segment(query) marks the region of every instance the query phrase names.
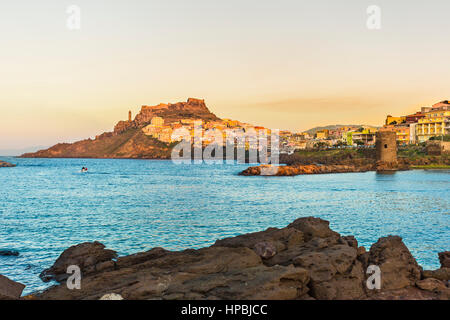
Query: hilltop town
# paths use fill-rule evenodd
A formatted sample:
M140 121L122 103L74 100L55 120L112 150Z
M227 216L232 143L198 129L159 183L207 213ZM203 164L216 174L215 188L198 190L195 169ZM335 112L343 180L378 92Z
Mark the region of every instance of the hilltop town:
M293 132L286 130L279 131L282 151L287 153L302 149L311 149L323 147L364 146L374 146L376 141L376 133L380 130L395 131L399 145L404 145L421 143L448 135L450 131L450 102L446 100L427 107L423 107L417 113L396 117L388 114L384 125L380 127L361 125L340 125L328 126L318 130L312 129L302 132ZM257 133L271 134L271 129L242 122L236 120L212 118L212 117L192 119L182 119L164 118L161 116L150 116L155 114L155 110L170 108L170 104L153 107L143 106L141 112L135 120L131 120L131 110L128 121L121 121L116 126L114 132L120 133L131 127L138 127L144 125L142 129L144 133L166 143L171 143L179 141L180 137L173 137L173 133L177 129L183 128L188 130L193 140L194 135L195 123L201 123L202 136L204 144L208 144L212 141L207 131L221 131L224 139L234 130L241 130L245 132L252 130ZM199 104L204 105L204 100L196 100ZM146 125L146 121L141 119L150 120L150 124ZM188 99L187 105L195 99Z

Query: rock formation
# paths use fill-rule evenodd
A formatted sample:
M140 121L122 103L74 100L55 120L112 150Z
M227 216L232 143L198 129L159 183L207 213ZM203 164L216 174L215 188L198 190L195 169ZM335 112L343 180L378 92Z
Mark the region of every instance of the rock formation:
M15 167L16 165L3 161L0 160L0 167Z
M19 252L15 250L0 250L0 256L19 256Z
M151 137L147 136L139 129L130 129L121 134L115 135L110 133L106 133L99 136L94 140L90 139L79 141L71 144L67 143L58 144L46 150L42 150L34 153L21 155L22 157L29 158L119 158L142 159L169 159L171 149L169 145Z
M117 257L117 253L112 250L107 250L104 245L98 242L94 242L92 243L84 243L73 246L64 251L51 268L44 270L40 275L40 277L45 283L51 280L55 280L60 282L67 279L68 275L66 272L68 267L72 265L78 266L83 274L86 275L100 270L104 262L106 266L113 264L112 260Z
M6 277L2 275L0 275L0 300L15 300L19 299L25 286L26 285L13 281Z
M27 299L110 299L114 297L126 299L287 299L450 299L449 268L444 267L436 271L423 272L399 236L390 236L379 239L367 252L353 236L342 236L329 228L329 222L318 218L309 217L298 219L283 229L271 228L264 231L218 240L212 246L196 250L191 249L174 252L159 248L115 259L115 253L98 243L87 243L72 247L65 251L45 274L51 273L61 284L25 297ZM76 263L82 270L81 290L69 290L63 281L66 266ZM381 270L381 289L370 289L366 284L368 276L366 272L370 265L377 265Z
M374 169L373 165L369 164L359 166L351 165L299 165L281 166L277 167L277 170L268 170L272 166L264 165L250 167L240 173L240 175L249 176L269 175L280 176L291 176L307 174L314 174L337 173L360 172L364 172L369 171ZM268 171L274 174L267 174Z
M142 106L140 113L136 115L135 119L131 120L130 113L127 121L119 121L115 126L113 132L106 132L97 136L94 140L88 139L72 143L60 143L48 149L22 155L22 157L29 158L128 158L151 159L170 159L171 147L169 145L142 133L140 129L148 124L154 116L163 117L166 123L187 119L218 120L216 116L208 110L204 101L199 99L190 98L185 102L180 102L173 104L162 104L155 106Z
M187 102L180 102L173 104L160 104L156 106L142 106L141 110L134 120L136 126L141 127L150 122L153 117L158 116L164 118L165 122L168 123L184 119L198 119L210 121L220 120L215 115L208 110L203 99L188 98Z
M150 123L151 119L156 116L161 117L168 123L178 121L182 119L200 119L206 121L211 121L220 120L214 114L210 112L205 103L204 100L192 98L188 98L187 102L180 102L173 104L161 104L154 106L149 106L145 105L141 107L141 111L136 116L134 120L131 120L131 116L129 112L129 116L128 121L119 121L114 128L114 133L119 134L131 128L141 128Z
M450 251L445 251L447 252L443 252L439 253L439 260L443 268L450 268Z

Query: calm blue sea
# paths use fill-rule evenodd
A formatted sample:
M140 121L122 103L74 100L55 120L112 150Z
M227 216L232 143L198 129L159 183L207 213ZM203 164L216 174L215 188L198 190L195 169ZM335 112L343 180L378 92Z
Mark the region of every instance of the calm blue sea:
M243 177L236 175L248 165L176 165L169 161L74 159L19 159L2 157L3 160L19 164L14 168L0 168L0 249L14 249L20 252L20 257L0 257L0 273L27 285L25 293L47 287L38 277L41 271L51 265L63 250L74 244L96 240L124 255L151 249L156 246L174 250L203 247L213 244L216 239L262 230L271 227L284 227L298 217L314 216L329 220L332 228L344 235L355 235L360 244L368 248L380 237L391 234L400 235L420 264L426 268L439 268L437 253L450 249L450 170L430 171L420 170L381 175L373 172L282 177ZM89 167L89 173L80 173L81 166Z

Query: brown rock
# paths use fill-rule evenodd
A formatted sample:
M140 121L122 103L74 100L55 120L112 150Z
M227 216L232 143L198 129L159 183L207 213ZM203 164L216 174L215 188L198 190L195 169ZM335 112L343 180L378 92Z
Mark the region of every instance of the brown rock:
M82 248L75 249L58 259L55 269L64 270L65 262L76 260L84 267L80 290L69 290L64 283L33 295L32 299L99 299L105 295L113 293L127 299L235 299L239 300L256 299L446 299L450 297L449 290L437 276L445 277L449 268L422 272L425 280L421 279L421 270L399 237L391 236L379 239L367 253L363 247L359 247L355 238L351 236L342 237L330 229L327 221L311 217L298 219L283 229L270 228L265 231L219 240L212 246L196 250L170 251L160 248L112 260L111 255L106 259L100 258L105 250L102 245L82 244ZM367 290L365 269L372 263L381 267L382 290ZM427 273L436 278L427 280ZM81 256L81 252L89 253Z
M323 238L330 237L334 237L338 238L339 234L333 231L329 227L329 222L319 218L309 217L304 218L300 218L296 220L292 223L288 225L288 228L293 228L298 230L302 232L304 236L305 241L308 241L316 237Z
M19 252L15 250L0 250L0 256L19 256Z
M128 256L120 257L117 260L116 265L121 268L128 267L139 264L144 262L163 257L164 256L170 254L170 251L168 251L162 248L157 247L150 250L146 252L133 254Z
M444 251L446 252L442 252L438 253L440 263L442 268L450 268L450 251Z
M405 288L392 290L378 290L371 295L366 298L372 300L432 300L441 299L444 297L440 294L436 293L420 289L420 288L410 286Z
M260 242L255 245L254 249L257 255L258 254L261 258L265 259L268 259L274 256L277 252L275 246L270 242L269 242L263 241L265 242Z
M293 228L286 228L280 229L274 228L270 228L264 231L246 234L231 238L220 239L215 242L214 246L233 247L245 247L253 249L257 254L265 259L268 259L285 250L299 245L304 242L303 233Z
M388 290L399 289L414 285L416 281L420 279L421 275L421 270L416 261L402 241L401 237L395 236L387 236L389 237L380 238L376 243L372 245L369 252L368 263L370 265L375 265L381 268L381 290Z
M359 299L363 298L365 294L362 283L360 279L348 276L339 276L335 278L328 282L323 282L312 285L311 292L310 294L317 299L322 300L346 300Z
M0 275L0 300L15 300L19 299L25 286L26 285L13 281L6 277L2 275Z
M366 252L366 250L364 246L361 246L357 248L357 255L360 256L365 254Z
M430 291L443 291L447 289L447 288L444 282L441 281L433 278L428 278L426 279L417 281L416 284L416 286L423 290Z
M341 238L350 246L356 249L358 249L358 242L354 236L345 236Z
M43 271L40 275L41 279L45 282L55 279L60 282L68 278L67 270L68 266L75 265L79 267L83 274L95 272L95 266L100 263L112 260L118 256L114 250L105 249L104 245L98 242L88 242L73 246L64 251L56 261L53 266Z
M15 167L16 165L3 161L0 161L0 167Z
M279 166L275 169L274 167L265 165L256 166L250 167L240 173L240 175L249 176L269 175L278 176L293 176L307 174L320 174L335 173L358 172L362 172L369 171L373 169L373 164L366 164L357 166L353 165L337 164L322 165L310 164L305 165L299 164L295 164L293 165ZM268 171L272 174L267 174Z
M345 244L338 244L326 248L318 252L307 252L293 259L294 265L304 268L310 272L311 281L309 285L311 289L310 295L315 298L323 300L338 299L356 299L362 297L364 293L362 284L364 277L362 266L360 262L356 260L357 254L356 249Z
M422 277L425 279L429 278L433 278L444 281L449 281L450 279L450 268L439 268L441 269L433 270L424 270L422 273Z
M399 165L397 161L393 162L378 161L376 164L376 171L379 172L386 172L395 171L399 170Z
M133 122L129 121L119 121L114 127L114 134L120 134L130 129L131 128L133 128Z
M218 299L248 300L263 299L277 300L296 299L305 294L308 290L306 284L309 279L307 271L301 268L277 266L271 268L262 265L242 270L237 270L220 274L210 274L193 278L182 283L179 282L168 286L167 293L179 297L188 298L188 293L193 292L197 294L193 299L210 299L211 296Z

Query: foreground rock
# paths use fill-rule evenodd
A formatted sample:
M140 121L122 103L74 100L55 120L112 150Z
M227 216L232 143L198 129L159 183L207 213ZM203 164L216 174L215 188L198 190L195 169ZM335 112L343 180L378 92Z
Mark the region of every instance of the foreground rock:
M447 252L443 252L439 253L439 258L441 265L442 268L450 268L450 251L445 251Z
M19 299L25 286L26 285L13 281L6 277L2 275L0 275L0 300L15 300Z
M51 280L55 280L60 282L65 280L68 278L67 269L69 266L74 265L79 267L83 275L88 275L100 271L102 267L109 267L114 266L114 262L111 260L117 257L117 253L115 251L106 249L104 245L98 242L93 242L91 243L87 242L71 247L63 252L52 267L43 271L40 275L40 277L45 283Z
M16 165L3 161L0 161L0 167L15 167Z
M447 270L424 272L399 237L391 236L380 238L367 252L353 236L343 236L329 228L329 223L321 219L309 217L298 219L283 229L271 228L264 231L218 240L213 246L196 250L187 250L175 252L156 247L149 251L115 259L115 252L106 249L99 243L85 243L67 249L51 268L45 271L46 275L52 274L62 281L66 266L78 263L82 271L81 290L68 290L65 282L26 298L41 299L109 299L120 297L124 299L312 299L449 299L448 276ZM368 289L367 280L370 275L366 273L370 265L377 265L381 271L381 289Z
M371 248L367 255L367 261L364 265L375 265L380 267L382 276L381 279L381 287L389 290L405 288L406 287L413 286L417 281L421 280L421 269L399 236L387 236L379 239Z

